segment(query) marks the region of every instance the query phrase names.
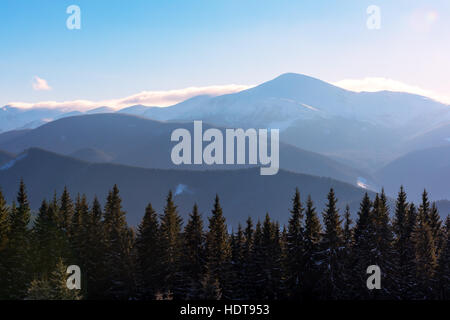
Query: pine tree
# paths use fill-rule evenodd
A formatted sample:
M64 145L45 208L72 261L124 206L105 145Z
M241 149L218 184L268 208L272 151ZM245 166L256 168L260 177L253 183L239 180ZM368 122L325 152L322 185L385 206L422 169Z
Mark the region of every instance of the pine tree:
M300 194L297 188L292 202L291 216L289 220L287 238L287 259L286 263L287 271L287 277L286 282L288 294L292 299L296 299L300 298L303 276L302 272L303 268L304 240L303 219L303 210L300 198Z
M227 279L229 282L231 251L229 237L227 230L227 226L223 214L218 195L216 195L211 217L209 217L209 226L206 239L207 261L208 269L212 278L218 280L219 286L222 293L222 298L228 299L232 294L231 289L227 285Z
M67 279L68 275L66 273L67 267L61 258L59 258L57 263L54 267L53 270L49 276L38 280L36 279L32 281L28 290L26 300L79 300L83 297L80 294L78 289L67 289Z
M413 297L411 293L415 291L415 249L412 239L412 235L415 228L416 220L416 210L413 204L408 205L407 196L402 185L401 185L396 202L395 216L393 221L394 241L393 245L394 253L393 261L395 265L395 279L396 285L395 294L397 299L408 299Z
M106 288L105 295L112 299L128 299L132 296L133 286L133 281L132 277L133 267L131 257L131 251L133 244L132 232L127 225L125 217L125 213L122 209L118 186L114 185L113 189L109 193L105 207L104 214L105 238L105 263L107 267L106 274Z
M82 196L78 195L75 206L74 214L72 215L71 230L71 243L73 251L75 256L75 260L82 270L86 270L88 263L86 257L86 252L90 249L88 241L89 240L90 232L89 227L90 223L89 218L89 206L85 195Z
M439 256L443 243L441 243L442 239L442 223L437 206L435 202L433 202L431 206L430 211L428 217L428 223L430 227L436 250L436 255Z
M144 217L138 228L136 244L140 283L139 283L141 298L146 299L154 299L161 286L161 263L160 259L161 255L160 244L160 234L158 217L151 204L149 203L146 208Z
M428 194L425 188L422 194L422 201L419 207L419 215L429 226L430 222L430 216L429 218L430 212L430 203L428 198Z
M34 267L35 277L41 277L49 275L54 268L59 258L65 254L66 247L63 236L60 229L58 227L57 217L55 213L53 203L49 206L45 199L43 200L32 230L32 254Z
M323 213L323 218L325 230L322 238L321 247L321 272L322 274L319 287L320 293L320 297L326 299L338 299L343 296L342 289L345 285L345 279L343 278L344 270L344 265L342 260L343 254L343 247L344 243L343 236L342 223L337 206L337 200L333 189L331 188L328 194L328 201L325 209Z
M307 299L312 299L315 293L314 293L320 274L320 268L318 267L320 251L321 233L321 225L319 219L315 210L313 202L310 196L308 196L305 214L305 229L304 240L305 244L304 257L304 267L305 271L303 291L303 296Z
M419 210L418 220L413 234L415 247L416 276L418 280L419 289L422 294L421 299L429 299L434 296L433 289L435 285L434 279L437 266L437 261L435 243L429 223L429 212L426 205L427 204L426 193L424 191L423 200Z
M4 198L2 193L0 189L0 252L5 249L5 248L7 244L7 236L9 232L10 227L9 222L9 209Z
M172 192L170 191L166 200L166 205L164 208L164 212L161 218L161 260L163 273L162 278L164 282L164 291L167 299L174 294L174 291L179 291L179 283L181 268L181 255L182 241L181 230L182 220L178 213L177 208L174 203L172 197Z
M395 266L392 262L394 256L393 245L393 235L392 228L389 217L389 209L387 203L387 199L383 189L379 198L377 197L374 202L372 216L374 224L374 239L375 249L373 253L375 265L380 266L382 278L382 286L381 291L377 290L373 291L373 296L379 298L388 299L393 292L395 287L394 270Z
M353 222L351 218L350 208L347 203L345 210L344 217L343 239L344 245L343 256L342 260L343 260L344 269L342 277L343 277L345 283L345 287L343 287L343 291L345 298L354 298L355 289L352 282L354 278L354 254L353 250L355 242L354 241L354 229L352 226Z
M348 204L347 204L345 209L344 218L344 231L343 229L344 234L343 235L345 246L350 251L354 243L353 232L353 230L351 226L353 222L351 218L350 208Z
M202 289L203 295L202 299L205 300L220 300L222 297L222 292L219 281L216 277L214 277L208 268L207 264L204 278L202 282Z
M437 287L438 294L438 298L442 300L450 300L450 216L447 216L446 222L441 234L443 238L442 245L442 249L441 253L439 257L438 266L437 277L438 289Z
M63 192L61 196L61 205L59 209L58 222L59 226L66 234L70 234L71 230L70 230L74 212L74 207L70 195L66 186L65 185Z
M105 255L106 245L105 240L106 236L103 223L103 214L102 209L97 197L94 197L93 203L91 208L89 211L88 216L85 220L87 232L86 247L83 253L85 263L84 274L85 284L84 282L85 292L85 298L90 299L99 299L103 297L103 293L105 290L105 278L107 271L105 263Z
M186 299L200 299L202 292L202 287L201 283L204 274L205 254L205 245L203 229L203 223L202 218L198 211L198 207L195 203L184 231L184 245L182 257L185 282L187 285L187 290Z
M231 298L234 300L241 300L246 297L245 290L245 280L246 282L244 264L245 266L244 253L245 239L241 224L239 224L237 232L232 234L231 241L231 249L232 279L231 286L233 289L233 295Z
M6 274L4 274L6 281L6 292L9 294L7 298L15 300L22 299L26 296L27 288L31 279L30 252L30 231L28 227L30 220L30 209L24 182L21 179L17 199L17 208L14 203L11 211L10 209L10 228L8 236L9 241L5 253L7 258L5 262L6 268Z
M250 281L254 289L253 295L249 298L256 300L263 300L265 292L265 279L263 243L263 234L261 222L258 220L255 228L251 258L252 262L252 272L251 276Z
M244 278L243 283L243 287L244 299L249 299L256 295L255 289L252 283L253 272L254 264L252 252L253 252L254 238L254 231L252 217L251 219L250 215L246 221L246 227L244 233L243 258L243 276Z
M366 284L366 271L368 266L376 264L376 258L374 254L376 250L375 245L375 235L376 231L375 226L375 221L372 210L372 203L367 193L365 193L358 212L358 217L355 228L354 235L355 242L354 243L353 253L354 269L352 282L354 286L354 294L359 298L366 299L370 297L370 293L367 289ZM379 197L377 193L374 206L378 207Z
M8 245L8 237L10 230L10 222L9 218L10 212L2 193L0 189L0 275L6 275L7 269L7 256L6 256ZM6 299L8 294L7 289L7 280L5 276L0 276L0 300Z
M261 295L263 299L273 300L279 295L278 290L280 286L281 275L279 267L281 260L281 250L279 240L279 226L271 221L269 214L267 212L262 228L261 251L259 255L262 259L261 263L262 267L262 286Z

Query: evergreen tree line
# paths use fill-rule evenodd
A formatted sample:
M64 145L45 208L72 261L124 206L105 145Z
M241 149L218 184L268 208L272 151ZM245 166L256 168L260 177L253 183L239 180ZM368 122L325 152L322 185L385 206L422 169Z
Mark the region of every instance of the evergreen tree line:
M384 190L372 200L366 193L361 202L356 222L351 221L349 206L341 216L333 189L329 192L326 207L322 213L322 224L311 197L301 202L299 190L295 190L288 224L282 227L267 214L264 221L253 221L250 217L229 234L218 196L216 196L206 229L197 205L193 207L187 222L183 223L170 191L167 197L164 211L158 215L149 203L142 221L136 230L128 226L116 184L109 192L103 209L96 197L90 205L85 195L78 195L73 202L66 187L59 198L55 195L50 201L44 200L32 224L25 184L21 181L16 201L8 206L0 191L0 299L185 299L189 300L212 299L258 300L363 299L450 299L450 217L443 224L435 204L430 202L425 190L419 208L408 202L403 186L399 191L392 218ZM77 265L81 268L82 290L70 290L66 288L67 265ZM365 284L369 275L365 272L371 264L381 268L381 289L369 290Z

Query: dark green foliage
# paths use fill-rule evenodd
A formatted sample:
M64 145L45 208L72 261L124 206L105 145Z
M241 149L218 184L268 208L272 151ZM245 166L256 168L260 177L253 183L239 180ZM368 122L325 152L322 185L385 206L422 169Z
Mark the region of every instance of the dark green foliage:
M437 259L435 243L433 236L432 230L429 224L429 208L425 190L424 190L423 201L419 209L418 219L413 234L413 239L415 247L416 276L419 288L423 296L418 298L432 298L434 294L433 291L435 284L434 282L437 265Z
M6 299L21 299L25 297L30 280L31 282L30 245L30 231L28 227L30 220L30 210L24 182L21 179L17 199L17 207L14 202L9 215L10 225L9 232L7 236L8 240L8 244L5 253L6 257L5 261L6 268L6 273L1 275L5 277L5 290L7 293Z
M58 222L59 226L65 233L70 234L71 231L72 217L74 213L74 208L72 200L69 193L66 186L65 188L64 186L63 194L62 192L60 203L61 204L59 209Z
M216 195L211 217L209 217L209 226L206 238L207 264L209 273L211 278L217 280L223 297L226 298L233 293L230 292L231 288L226 287L227 272L230 268L231 250L228 232L218 195Z
M44 277L52 271L60 258L64 256L68 253L64 235L58 227L57 220L57 216L54 203L49 204L44 200L41 206L32 231L32 253L34 265L33 270L36 277Z
M338 299L343 297L342 291L344 290L346 284L344 275L345 267L344 261L342 260L344 253L344 241L343 237L342 222L336 205L337 201L333 188L329 190L328 196L328 200L325 211L323 213L323 218L325 229L322 239L321 248L321 258L320 265L321 269L320 290L319 297L326 299Z
M164 285L163 290L166 298L172 297L175 294L184 294L180 285L181 260L182 240L181 230L182 220L178 213L177 208L174 203L172 197L172 192L170 191L166 199L166 205L161 220L161 227L160 231L161 239L160 243L161 247L161 255L162 277Z
M200 299L202 296L202 283L206 258L205 249L205 242L203 230L203 223L201 215L199 214L197 205L195 203L191 214L184 230L184 248L182 254L182 265L185 287L185 299Z
M80 294L79 290L72 290L68 289L66 284L67 278L66 269L67 271L67 266L61 258L59 258L56 263L53 267L51 272L48 277L44 277L38 280L36 279L32 281L28 290L26 300L79 300L83 297Z
M286 256L287 259L286 264L286 289L289 295L293 299L297 299L300 297L301 289L301 281L303 280L303 276L302 272L303 268L304 240L303 217L303 208L300 199L300 194L297 188L292 202L291 216L288 225L286 249L287 249Z
M54 196L51 202L43 201L32 226L29 230L30 212L24 183L21 182L16 202L8 207L0 192L0 299L7 299L174 299L244 299L265 300L288 299L306 300L315 299L449 299L450 217L442 227L436 206L430 203L425 191L418 212L412 203L408 203L403 188L399 192L391 225L388 202L383 190L371 201L367 194L362 199L355 228L350 218L350 208L346 207L343 227L333 188L329 191L322 227L312 200L309 196L303 209L298 189L294 197L288 226L282 227L267 214L263 222L257 221L255 228L250 217L244 229L239 225L237 231L229 234L218 195L215 200L207 231L203 231L203 220L195 204L184 229L171 193L167 197L163 215L159 217L149 203L135 236L126 221L117 186L110 190L103 213L99 201L95 197L90 208L86 196L78 196L74 206L66 188L60 199ZM68 290L66 286L66 269L68 264L77 264L81 267L82 291ZM365 286L368 275L365 271L370 264L381 268L381 290L370 290Z
M245 259L244 260L245 238L241 224L239 224L237 232L232 234L231 241L231 249L232 281L231 286L233 289L233 299L240 300L244 299L246 295Z
M83 229L86 233L86 237L84 240L84 246L85 248L81 255L84 266L83 270L85 275L83 282L84 286L83 290L84 292L83 296L89 299L100 299L102 296L105 289L105 282L107 274L107 266L105 261L106 244L106 237L103 222L103 213L97 197L95 197L92 206L84 220L85 225Z
M344 231L343 229L344 235L344 239L345 247L349 250L351 249L354 243L354 239L353 230L351 226L353 222L350 215L351 215L349 205L346 205L346 207L344 215Z
M154 299L158 291L162 285L161 277L162 269L160 257L161 257L160 238L161 240L159 225L158 216L150 204L148 204L142 221L138 228L136 243L138 266L138 270L140 275L139 284L139 290L142 299Z
M134 241L134 236L132 232L128 227L125 218L125 213L122 209L118 188L115 184L113 188L109 193L105 207L104 214L105 240L105 265L107 266L105 284L105 290L106 296L112 299L128 299L133 293L134 284L132 276L133 264L131 252Z
M417 213L414 204L409 205L407 201L407 196L402 185L401 187L396 202L395 216L393 222L393 229L395 237L393 242L394 254L394 258L393 258L396 281L396 287L395 298L400 299L406 299L413 298L412 292L415 292L415 250L412 238L416 223L416 217Z
M321 225L319 219L315 210L313 202L309 195L306 205L305 218L304 251L304 267L305 271L304 280L303 291L302 295L307 299L313 298L317 289L317 285L320 275L320 269L318 265L320 261L320 255L321 247L320 249L321 235Z
M438 289L437 292L437 298L444 300L450 300L450 216L447 216L445 225L442 229L442 248L440 256L438 262L439 264L437 274Z
M0 275L6 275L7 270L8 266L6 262L8 257L7 254L9 230L10 230L9 209L3 196L3 195L0 189ZM8 295L7 286L7 278L3 276L0 276L0 300L6 299Z

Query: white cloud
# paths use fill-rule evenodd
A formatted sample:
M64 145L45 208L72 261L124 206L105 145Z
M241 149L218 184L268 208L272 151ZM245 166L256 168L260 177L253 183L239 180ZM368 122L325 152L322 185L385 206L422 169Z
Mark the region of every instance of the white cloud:
M46 101L34 103L16 102L12 102L7 105L15 107L27 109L32 108L50 108L63 109L68 111L75 110L83 111L102 106L107 106L116 109L138 104L150 106L158 106L163 107L172 105L198 95L207 95L214 96L242 91L253 86L229 84L231 85L220 85L200 87L191 87L180 89L161 91L146 91L123 98L97 101L83 100L75 100L58 102L56 101Z
M439 94L430 90L424 89L417 86L411 85L398 81L386 78L378 77L370 77L362 79L346 79L331 83L337 86L349 90L359 92L365 91L370 92L385 91L383 90L398 92L405 92L419 95L428 97L435 100L443 103L450 104L450 96Z
M32 85L33 89L37 91L48 91L52 89L48 84L46 80L41 78L37 76L35 76Z

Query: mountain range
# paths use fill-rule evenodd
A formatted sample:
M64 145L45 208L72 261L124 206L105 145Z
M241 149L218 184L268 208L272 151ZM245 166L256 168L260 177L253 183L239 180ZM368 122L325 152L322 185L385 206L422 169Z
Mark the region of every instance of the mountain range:
M23 131L21 135L14 135L11 139L0 142L0 149L17 154L31 147L37 147L58 153L71 156L92 162L109 162L146 168L175 169L191 169L195 170L216 168L223 169L236 169L244 166L229 165L219 166L197 165L175 165L171 160L171 149L177 143L171 142L171 133L178 128L183 128L190 131L193 136L193 124L184 122L162 122L125 114L95 114L91 115L76 116L65 118L51 122L33 130ZM280 167L290 171L334 178L356 185L360 179L371 181L370 177L360 170L355 169L320 154L303 150L287 144L280 143ZM211 127L207 124L203 124L204 131Z
M236 93L219 96L198 96L169 107L135 105L116 111L108 107L103 107L84 112L41 108L27 110L6 106L0 110L0 149L4 151L0 157L0 164L30 148L37 147L91 163L132 166L147 169L193 170L252 169L247 166L174 166L170 160L170 133L176 128L185 128L192 132L192 120L203 120L205 128L280 128L280 168L291 172L331 178L368 189L379 190L384 186L389 196L394 197L400 185L404 184L410 199L417 202L424 186L430 191L433 200L450 199L450 190L448 183L450 175L450 106L413 94L386 91L376 92L352 92L304 75L288 73L255 87Z
M30 148L21 153L14 159L0 167L0 185L6 198L12 201L17 191L19 180L23 178L27 187L31 207L36 211L44 198L51 199L55 191L60 193L66 185L74 197L79 193L85 193L90 201L96 194L104 204L107 193L114 184L118 184L123 200L123 207L128 213L128 221L135 226L141 218L149 201L158 212L162 211L168 191L172 191L181 214L185 219L196 202L204 216L209 215L215 195L219 194L228 224L234 227L248 216L262 220L267 212L282 223L287 223L292 196L298 186L304 201L309 193L312 197L318 210L323 209L328 191L331 187L335 189L341 210L348 203L355 213L365 190L330 178L320 177L281 170L275 176L261 176L258 168L230 170L184 170L150 169L107 163L91 163L36 148ZM373 192L369 192L373 198Z

